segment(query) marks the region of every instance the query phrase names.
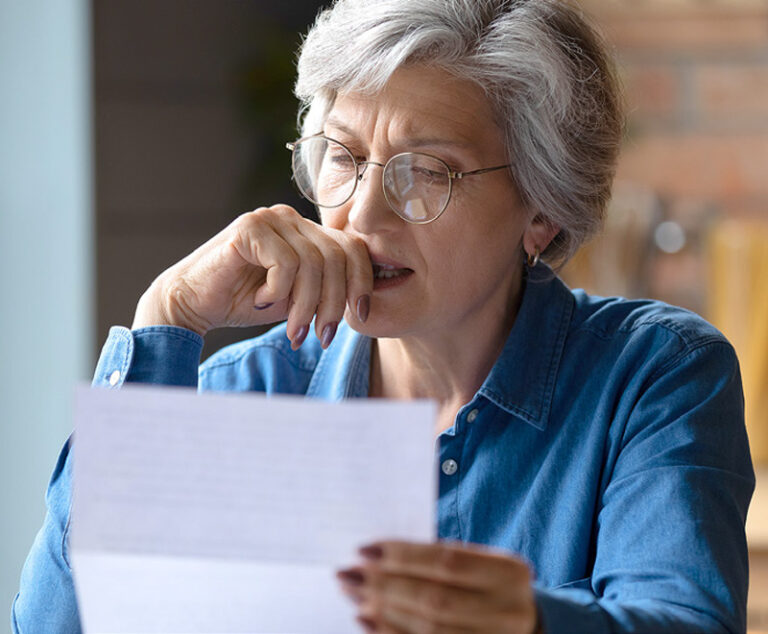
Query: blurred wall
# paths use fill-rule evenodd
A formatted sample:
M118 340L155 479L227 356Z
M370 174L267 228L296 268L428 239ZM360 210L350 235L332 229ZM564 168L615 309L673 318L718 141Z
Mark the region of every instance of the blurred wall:
M98 337L100 346L112 324L130 326L138 298L157 275L225 227L241 213L280 202L302 206L290 183L290 156L283 143L294 138L297 103L291 95L296 47L321 3L317 0L162 0L111 0L94 3L94 95L95 123ZM207 335L204 356L228 342L256 335L257 329L216 330Z
M92 362L92 234L89 113L90 108L89 33L87 0L0 0L0 483L0 632L9 630L10 605L17 590L21 566L43 518L45 488L59 450L70 430L69 403L74 381L88 377Z
M630 118L628 131L618 170L618 184L630 183L658 197L663 208L661 220L674 220L688 233L687 248L658 253L650 274L649 291L656 297L708 314L708 264L704 241L712 224L724 219L766 220L768 214L768 1L762 0L580 0L599 21L609 41L616 49L627 94Z

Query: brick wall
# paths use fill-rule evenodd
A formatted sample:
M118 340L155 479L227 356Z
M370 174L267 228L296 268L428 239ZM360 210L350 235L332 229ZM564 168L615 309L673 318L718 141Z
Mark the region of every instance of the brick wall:
M768 214L768 3L749 0L676 0L636 2L603 2L585 2L602 24L609 39L617 48L632 110L630 134L619 173L620 178L646 183L670 198L700 199L714 202L726 214Z
M618 173L618 181L648 189L661 199L665 217L679 221L693 236L690 246L696 250L702 224L721 217L768 219L768 0L581 0L584 8L598 20L607 38L616 48L630 109L629 129ZM691 255L689 251L655 264L658 279L649 279L648 292L707 314L706 261L692 267L684 260ZM675 273L675 259L689 274Z

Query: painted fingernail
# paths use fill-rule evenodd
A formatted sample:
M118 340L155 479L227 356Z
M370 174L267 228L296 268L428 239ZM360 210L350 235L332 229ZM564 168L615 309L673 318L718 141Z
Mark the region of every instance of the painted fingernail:
M305 340L308 334L309 330L309 325L303 325L296 334L292 343L295 350L300 347Z
M361 547L358 552L365 558L371 560L377 560L383 558L383 550L380 546L376 545L370 545Z
M376 622L369 618L359 615L356 617L358 622L366 628L366 631L377 631L377 626Z
M344 593L351 601L357 605L362 605L364 598L357 589L350 586L343 586L342 589Z
M259 310L264 310L274 305L274 303L261 303L263 304L258 304L254 306L254 309Z
M324 349L328 347L332 341L336 333L338 325L338 322L331 322L324 327L322 332L321 343Z
M358 569L347 569L343 570L339 570L336 574L339 579L353 586L362 586L365 582L365 577L362 571Z
M370 295L366 294L358 298L356 305L357 314L358 318L361 322L365 322L369 316L370 308Z

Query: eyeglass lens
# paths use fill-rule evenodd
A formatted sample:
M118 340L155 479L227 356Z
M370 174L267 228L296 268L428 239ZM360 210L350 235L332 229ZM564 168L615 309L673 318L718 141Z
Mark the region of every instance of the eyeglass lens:
M405 153L393 157L387 164L382 177L383 189L388 203L396 213L406 220L417 223L428 222L439 216L447 204L451 189L448 167L440 159L417 153ZM345 203L354 193L359 172L354 156L342 145L324 137L310 137L296 144L293 153L293 168L295 181L302 192L310 201L321 207L336 207Z

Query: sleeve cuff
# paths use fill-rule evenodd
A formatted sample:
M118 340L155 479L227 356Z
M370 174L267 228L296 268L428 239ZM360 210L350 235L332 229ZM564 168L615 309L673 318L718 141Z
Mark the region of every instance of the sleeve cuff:
M560 632L568 632L572 634L591 634L608 633L613 631L603 611L597 603L593 594L587 590L570 588L561 590L556 589L534 588L535 601L538 609L541 628L544 634L556 634Z
M92 382L93 386L117 388L126 382L135 382L179 386L196 387L198 382L198 367L203 346L203 338L198 334L183 328L172 326L150 326L132 331L125 327L115 326L110 329L109 335L103 347Z

